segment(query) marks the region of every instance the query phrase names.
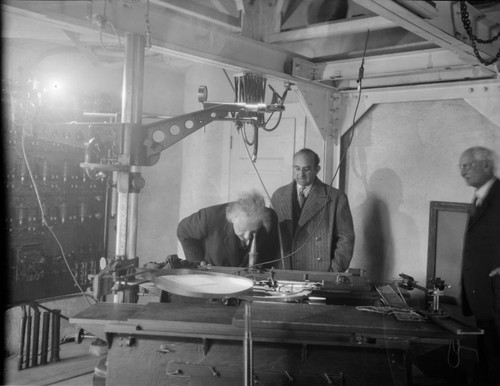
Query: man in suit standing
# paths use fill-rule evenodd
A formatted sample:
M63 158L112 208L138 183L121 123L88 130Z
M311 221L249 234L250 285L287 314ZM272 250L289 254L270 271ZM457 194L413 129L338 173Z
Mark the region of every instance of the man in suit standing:
M355 238L352 217L347 197L343 192L324 183L316 177L320 170L319 157L314 151L304 148L295 154L293 160L293 169L294 181L276 190L271 199L272 205L278 216L282 238L285 261L290 264L286 268L296 270L344 272L349 266L352 256Z
M484 335L478 335L478 344L479 364L475 378L476 385L500 385L500 181L495 176L495 154L490 150L483 147L471 147L462 153L459 164L461 175L465 179L466 184L475 188L474 202L469 217L464 240L462 271L462 308L465 316L474 315L479 329L484 329Z
M266 207L264 198L256 192L251 192L243 195L236 201L204 208L180 221L176 231L187 261L210 264L214 266L247 267L249 263L249 255L251 244L254 239L259 261L253 262L255 266L261 266L270 261L279 259L279 243L277 214L271 209Z

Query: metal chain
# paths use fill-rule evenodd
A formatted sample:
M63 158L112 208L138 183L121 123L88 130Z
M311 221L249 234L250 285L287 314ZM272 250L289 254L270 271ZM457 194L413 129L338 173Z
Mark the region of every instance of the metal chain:
M473 49L474 53L480 62L485 65L489 65L494 63L498 61L500 57L500 48L495 57L489 60L482 58L477 47L476 42L482 44L487 44L492 43L499 39L500 35L500 31L494 36L490 39L484 40L479 38L473 33L469 16L466 3L464 0L460 0L461 13L461 17L463 25L471 41L471 45Z

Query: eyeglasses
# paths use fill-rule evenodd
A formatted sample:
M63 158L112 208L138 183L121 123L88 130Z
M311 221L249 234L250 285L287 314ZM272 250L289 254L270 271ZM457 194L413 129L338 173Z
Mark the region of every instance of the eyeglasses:
M467 171L471 169L481 163L479 162L472 162L468 163L460 164L458 166L461 172L462 171Z
M294 171L298 172L309 173L313 172L314 171L314 167L310 166L302 167L302 168L299 166L293 166Z

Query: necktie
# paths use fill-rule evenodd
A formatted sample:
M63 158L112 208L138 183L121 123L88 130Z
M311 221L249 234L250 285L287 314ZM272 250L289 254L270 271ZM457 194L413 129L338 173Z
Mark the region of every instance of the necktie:
M470 213L472 216L475 216L478 210L479 202L479 200L477 196L474 196L471 208Z
M306 198L304 192L305 188L303 187L302 186L299 190L298 197L298 201L300 209L302 209Z

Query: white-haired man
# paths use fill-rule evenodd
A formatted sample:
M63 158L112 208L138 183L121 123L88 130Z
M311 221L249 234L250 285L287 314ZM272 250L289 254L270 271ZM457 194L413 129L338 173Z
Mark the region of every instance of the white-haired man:
M484 330L484 335L478 336L479 367L475 376L476 385L500 385L500 180L495 177L495 153L489 149L477 146L469 148L462 153L459 163L460 172L467 185L475 188L473 208L470 213L464 240L462 270L462 308L465 315L474 315L478 327Z
M266 207L264 198L256 192L251 192L243 195L236 201L204 208L180 221L177 230L177 235L181 244L187 260L219 266L244 267L248 266L250 244L253 237L256 237L256 247L259 257L259 261L255 261L254 265L262 265L270 261L279 259L279 243L277 214L271 209Z

